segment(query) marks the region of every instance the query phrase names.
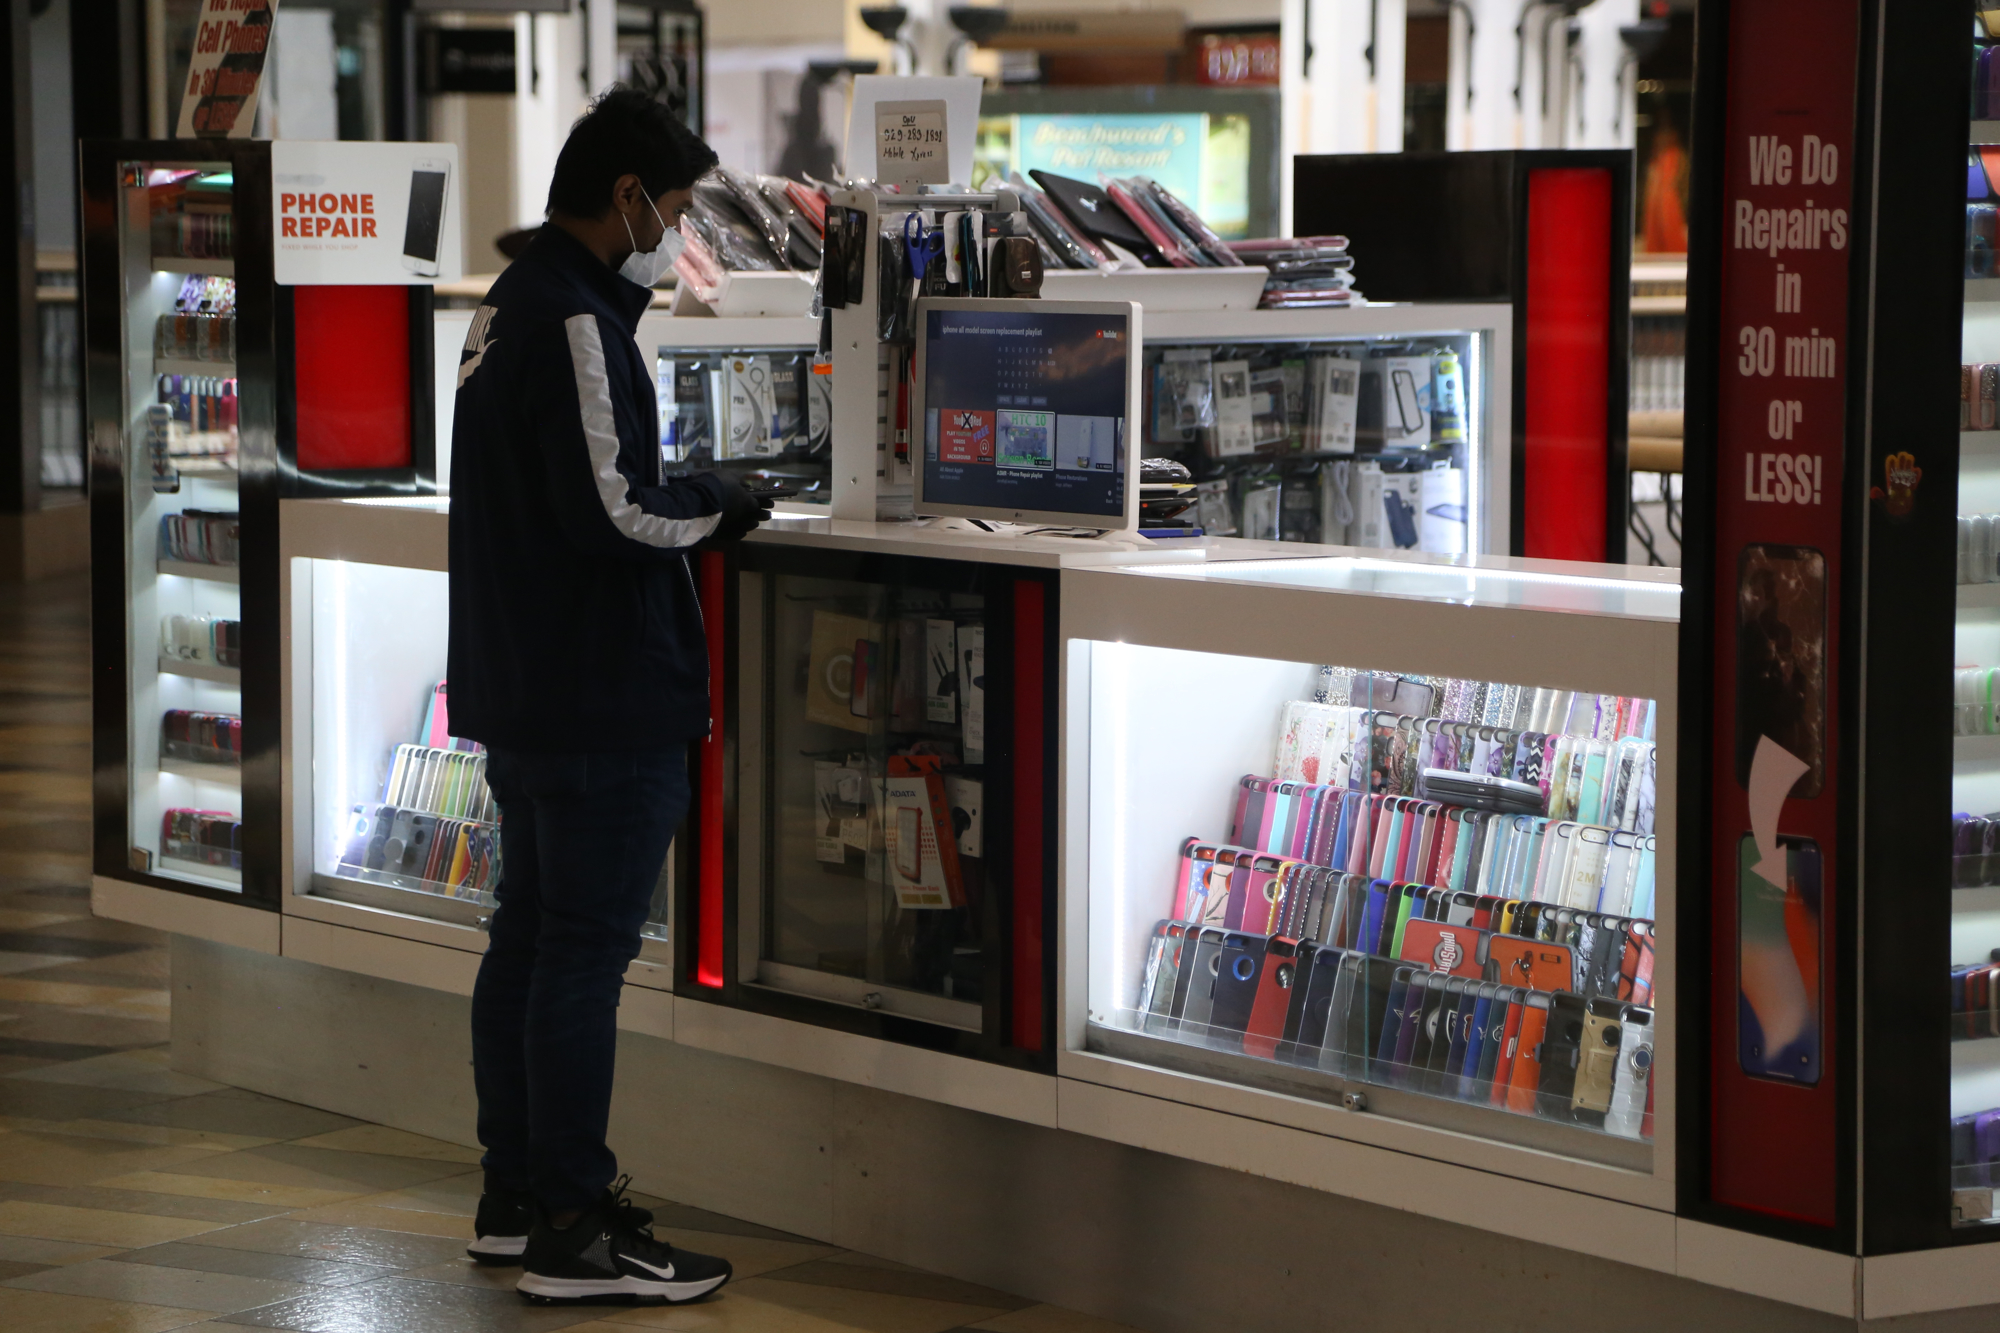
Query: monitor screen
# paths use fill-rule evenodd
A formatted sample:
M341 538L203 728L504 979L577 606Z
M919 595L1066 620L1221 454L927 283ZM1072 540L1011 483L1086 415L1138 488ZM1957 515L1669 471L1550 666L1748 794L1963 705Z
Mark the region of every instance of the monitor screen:
M925 309L923 315L923 442L921 506L931 513L945 507L986 509L1021 514L1077 516L1115 525L1126 514L1128 385L1133 358L1131 309L1108 303L1089 313L1047 308L1043 301L1005 301L1002 309Z

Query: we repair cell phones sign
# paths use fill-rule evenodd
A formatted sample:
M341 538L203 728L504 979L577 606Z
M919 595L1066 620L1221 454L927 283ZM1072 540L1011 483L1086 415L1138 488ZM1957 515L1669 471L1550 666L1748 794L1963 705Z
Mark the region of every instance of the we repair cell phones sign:
M257 95L269 47L276 0L205 0L196 27L188 78L183 92L177 134L179 138L214 137L247 138L252 132Z
M456 281L462 274L457 146L421 143L309 142L278 140L272 144L272 221L276 281L296 285L382 285Z

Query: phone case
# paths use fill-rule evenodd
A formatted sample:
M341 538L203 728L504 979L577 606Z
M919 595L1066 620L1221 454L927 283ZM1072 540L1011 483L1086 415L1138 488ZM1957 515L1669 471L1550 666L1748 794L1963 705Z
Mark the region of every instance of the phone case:
M1482 982L1455 980L1448 984L1442 1019L1448 1033L1448 1040L1434 1044L1429 1091L1441 1096L1457 1096L1459 1091L1459 1078L1472 1037L1472 1030Z
M1592 911L1597 909L1604 883L1606 858L1610 848L1611 830L1593 825L1578 825L1572 836L1572 847L1564 873L1562 904L1573 909Z
M1434 973L1425 973L1420 1001L1416 1007L1416 1021L1407 1058L1401 1061L1399 1081L1402 1086L1422 1090L1426 1087L1431 1066L1432 1048L1438 1044L1440 1033L1448 1047L1449 1035L1443 1017L1450 978ZM1406 1000L1406 1025L1410 1006Z
M1223 929L1204 928L1196 939L1193 955L1186 969L1188 975L1184 1000L1178 1004L1175 1016L1180 1022L1182 1029L1198 1042L1206 1039L1214 1004L1220 953L1229 932Z
M1157 923L1149 944L1137 1007L1141 1031L1156 1032L1163 1030L1170 1009L1179 966L1179 951L1186 929L1184 924L1172 920Z
M1395 1069L1405 1062L1415 1038L1414 1013L1421 1003L1422 972L1416 968L1395 968L1381 1016L1381 1024L1374 1045L1373 1056L1383 1067L1369 1070L1369 1077L1380 1082L1390 1082Z
M1509 1110L1528 1111L1532 1109L1532 1091L1540 1076L1533 1060L1546 1019L1546 998L1520 988L1511 988L1509 994L1510 1004L1504 1042L1496 1066L1489 1104ZM1526 1080L1528 1090L1520 1096L1527 1105L1516 1107L1516 1077Z
M1207 1044L1224 1050L1241 1051L1243 1036L1255 1001L1264 960L1266 940L1263 936L1230 931L1222 944L1217 957L1212 1005L1208 1021Z
M1279 1047L1278 1058L1305 1066L1322 1063L1335 1012L1335 997L1347 951L1330 945L1312 946L1302 945L1299 954L1301 965L1293 987L1296 998L1292 1012L1287 1016L1287 1038Z
M1487 983L1468 984L1465 994L1468 1002L1462 1008L1460 1024L1461 1046L1441 1090L1444 1094L1462 1100L1471 1099L1477 1079L1477 1070L1483 1054L1488 1018L1493 996L1498 988Z
M1300 966L1298 940L1274 936L1264 941L1264 955L1259 966L1257 986L1245 1024L1242 1049L1245 1054L1269 1060L1275 1059L1279 1042L1283 1041L1294 990L1299 980Z
M1480 1057L1474 1088L1467 1093L1467 1099L1490 1103L1509 1066L1505 1056L1509 1028L1515 1020L1516 997L1519 993L1513 988L1495 984L1488 1012Z
M1455 925L1432 921L1421 920L1408 923L1396 956L1442 973L1476 979L1485 977L1487 938L1484 933L1465 925Z
M1536 1111L1545 1118L1569 1120L1578 1079L1578 1069L1587 1012L1583 998L1566 992L1550 996L1550 1009L1540 1054L1540 1079L1537 1090Z
M1614 1094L1623 1039L1622 1016L1625 1006L1616 1000L1592 999L1585 1003L1575 1080L1568 1111L1570 1119L1595 1127L1603 1127Z
M1545 995L1525 995L1516 1006L1520 1011L1520 1027L1515 1031L1512 1043L1512 1061L1506 1085L1506 1109L1520 1115L1532 1115L1542 1080L1542 1055L1550 1014L1550 998Z
M1489 936L1487 942L1487 979L1526 989L1545 992L1559 991L1571 984L1573 977L1573 954L1567 946L1509 936Z
M1623 1011L1621 1040L1612 1094L1602 1127L1608 1132L1630 1138L1641 1137L1643 1115L1649 1101L1652 1057L1652 1013L1638 1006L1629 1004Z

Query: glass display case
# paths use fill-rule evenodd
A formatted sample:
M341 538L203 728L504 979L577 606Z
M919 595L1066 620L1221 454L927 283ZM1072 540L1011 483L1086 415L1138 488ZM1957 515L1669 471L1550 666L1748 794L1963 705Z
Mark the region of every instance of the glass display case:
M656 348L662 457L669 476L712 470L756 476L796 488L798 503L823 506L830 503L831 389L830 365L808 344L803 346L764 341L788 331L750 328L733 345L696 341L705 330L686 330L686 324L710 322L680 319L664 334L674 340ZM811 322L773 319L769 323L787 325ZM758 321L730 321L753 326Z
M1990 1228L2000 1217L1994 1190L2000 1183L2000 1021L2000 988L1992 984L2000 966L2000 820L2000 722L1989 696L2000 660L2000 583L1994 535L2000 521L2000 285L1993 275L1993 224L2000 171L2000 152L1987 144L2000 140L2000 96L1988 95L1984 70L1999 34L1975 17L1972 50L1972 120L1967 157L1966 235L1957 498L1958 553L1953 702L1950 1048L1951 1224L1956 1228Z
M1465 1137L1650 1176L1665 1125L1659 1087L1672 1062L1672 994L1660 961L1671 957L1673 709L1679 585L1604 567L1429 563L1317 552L1298 560L1238 560L1065 574L1069 820L1066 976L1072 987L1062 1073L1289 1123L1311 1104L1455 1132L1416 1151L1465 1160ZM1262 1092L1253 1106L1218 1089ZM1351 1116L1334 1134L1368 1135ZM1609 1176L1579 1188L1619 1191Z
M492 910L503 867L498 808L485 780L486 750L452 732L446 671L449 590L445 554L449 501L439 497L381 497L340 502L287 502L283 548L289 572L292 774L296 785L293 893L476 927ZM675 858L671 852L662 868L644 936L667 941Z
M123 800L115 849L101 820L100 857L122 871L228 896L243 892L246 864L245 760L270 744L245 709L244 671L258 651L259 628L246 612L242 572L255 536L246 537L242 478L247 457L270 442L270 395L239 395L238 362L270 355L268 246L241 244L259 205L246 206L237 157L205 157L196 145L151 145L161 151L100 162L103 206L86 240L86 314L99 578L98 646L117 645L117 697L99 699L98 762L117 767ZM239 300L239 252L249 268Z
M1039 814L1048 794L1047 630L1056 613L1053 571L986 559L926 559L760 541L741 547L733 612L735 693L726 712L735 746L734 947L723 983L730 1002L841 1026L879 1029L906 1019L930 1027L946 1048L988 1056L1043 1047L1043 900L1054 843Z
M1221 342L1147 331L1145 354L1148 397L1145 452L1186 464L1196 481L1198 501L1186 518L1210 535L1455 554L1492 549L1485 506L1491 332L1459 331L1339 334L1336 321L1319 336L1251 336Z

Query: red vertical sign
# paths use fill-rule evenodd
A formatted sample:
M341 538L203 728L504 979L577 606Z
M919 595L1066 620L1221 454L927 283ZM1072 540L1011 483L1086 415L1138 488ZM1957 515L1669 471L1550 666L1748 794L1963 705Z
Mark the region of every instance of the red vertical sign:
M1720 252L1718 406L1711 799L1711 1196L1722 1203L1824 1226L1836 1223L1836 1031L1829 962L1835 956L1838 769L1838 627L1858 0L1834 0L1801 25L1797 6L1778 0L1737 0L1729 6Z
M1612 215L1613 181L1606 169L1538 168L1528 172L1528 220L1525 288L1524 469L1517 483L1525 489L1523 553L1530 557L1587 561L1624 558L1605 551L1608 368L1610 363L1611 245L1616 222Z

